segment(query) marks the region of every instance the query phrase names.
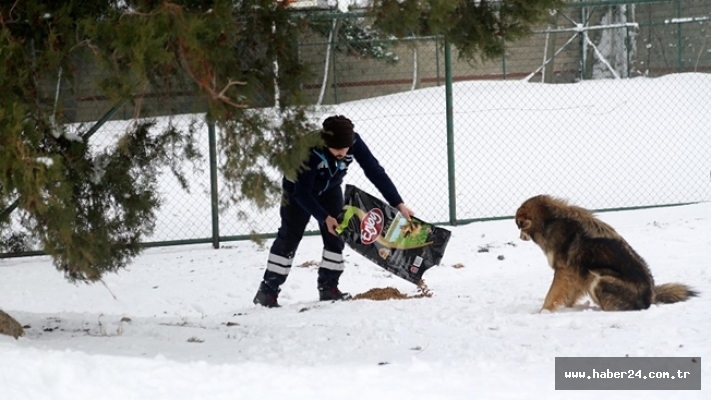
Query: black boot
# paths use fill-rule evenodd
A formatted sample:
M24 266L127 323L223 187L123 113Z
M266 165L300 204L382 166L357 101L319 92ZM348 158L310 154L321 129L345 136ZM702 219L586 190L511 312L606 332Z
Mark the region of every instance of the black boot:
M342 271L331 270L321 267L318 271L317 287L319 292L319 300L322 301L345 300L350 300L352 296L348 293L341 292L338 288L339 279L342 273Z
M263 282L262 282L259 289L256 294L252 303L260 305L265 307L272 308L280 307L277 300L280 289L275 290Z
M349 300L353 297L349 293L345 293L340 291L337 286L329 288L325 288L319 287L319 301L335 301L342 300L340 301Z
M257 304L265 307L272 308L280 307L277 300L277 296L268 294L262 291L258 291L255 296L253 300L254 304Z

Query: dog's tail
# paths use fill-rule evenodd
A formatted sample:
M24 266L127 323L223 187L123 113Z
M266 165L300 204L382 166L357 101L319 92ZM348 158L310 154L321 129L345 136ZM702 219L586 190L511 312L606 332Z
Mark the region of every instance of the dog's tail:
M654 287L654 304L670 303L674 303L688 300L691 297L698 296L698 292L691 290L687 285L676 283L668 283L660 285Z

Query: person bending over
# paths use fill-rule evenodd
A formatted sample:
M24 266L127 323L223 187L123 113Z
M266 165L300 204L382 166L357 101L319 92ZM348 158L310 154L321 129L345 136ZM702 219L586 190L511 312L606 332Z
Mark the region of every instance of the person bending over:
M343 209L344 199L341 185L354 159L360 165L366 176L380 192L388 203L397 209L408 221L415 214L403 201L392 181L359 134L355 132L353 122L341 114L327 117L323 122L321 133L325 146L312 148L304 169L297 175L296 180L282 179L282 201L280 209L281 224L268 256L266 269L253 303L267 307L279 307L278 298L280 287L286 280L290 272L296 251L311 217L317 219L324 246L321 264L318 270L317 287L320 300L348 300L352 296L339 290L339 279L344 269L343 249L345 242L335 233L339 224L336 218Z

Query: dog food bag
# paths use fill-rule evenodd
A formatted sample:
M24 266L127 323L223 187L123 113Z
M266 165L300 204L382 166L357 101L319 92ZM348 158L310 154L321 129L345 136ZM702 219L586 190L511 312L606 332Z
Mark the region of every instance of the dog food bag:
M440 263L451 234L448 230L432 225L414 217L409 221L399 213L399 211L385 202L351 185L346 185L344 210L338 217L340 225L337 231L346 244L363 256L388 271L415 284L419 284L425 271Z

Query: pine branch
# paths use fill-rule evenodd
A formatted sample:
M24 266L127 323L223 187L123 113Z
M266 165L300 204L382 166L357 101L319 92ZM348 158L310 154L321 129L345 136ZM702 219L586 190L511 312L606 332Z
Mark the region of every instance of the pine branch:
M13 19L12 16L13 11L18 4L20 0L16 0L8 12L9 21L7 21L7 23L13 23L19 21L21 17L18 16L16 19ZM3 17L2 13L0 13L0 25L5 26L6 22Z
M225 87L218 92L215 86L215 78L212 79L213 83L209 84L205 79L201 79L196 76L187 59L185 47L182 43L178 43L178 53L181 64L191 79L201 87L208 92L208 93L213 100L221 101L236 108L247 108L249 105L242 103L236 103L225 94L230 87L236 85L246 85L246 82L236 81L230 79ZM207 75L212 75L211 71L207 70Z

